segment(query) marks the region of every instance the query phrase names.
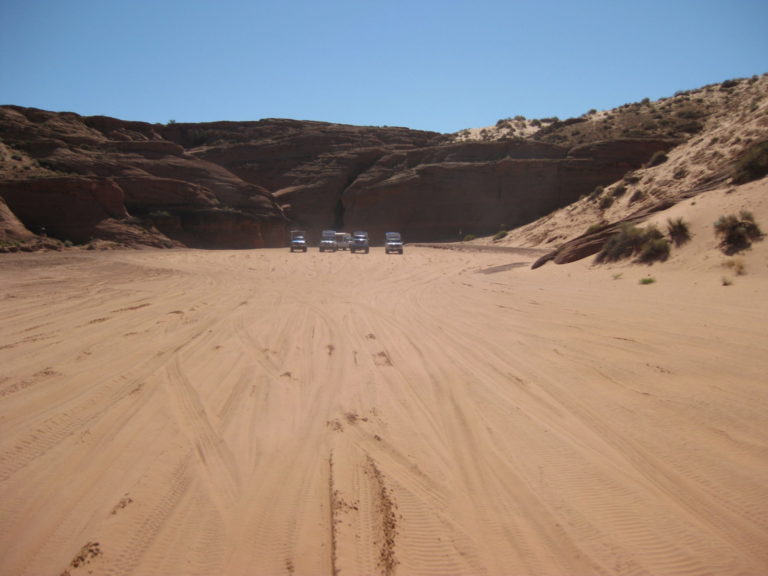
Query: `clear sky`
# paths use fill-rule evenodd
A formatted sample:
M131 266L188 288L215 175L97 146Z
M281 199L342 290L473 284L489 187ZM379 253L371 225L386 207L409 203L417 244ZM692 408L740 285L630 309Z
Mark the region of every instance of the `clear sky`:
M285 118L380 126L386 125L447 132L495 124L498 119L519 115L530 118L579 116L590 109L607 109L648 98L653 100L704 85L768 72L768 0L596 0L584 2L557 0L0 0L0 103L150 122L191 122Z

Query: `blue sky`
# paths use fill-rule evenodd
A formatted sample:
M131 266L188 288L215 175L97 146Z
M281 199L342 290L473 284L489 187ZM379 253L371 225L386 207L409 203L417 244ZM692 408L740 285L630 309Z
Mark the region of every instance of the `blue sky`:
M768 72L768 0L527 1L473 0L313 0L0 0L0 103L150 122L187 122L289 118L361 125L398 126L442 132L492 125L501 118L522 115L529 118L578 116L591 109L608 109L648 97L653 100L712 83Z

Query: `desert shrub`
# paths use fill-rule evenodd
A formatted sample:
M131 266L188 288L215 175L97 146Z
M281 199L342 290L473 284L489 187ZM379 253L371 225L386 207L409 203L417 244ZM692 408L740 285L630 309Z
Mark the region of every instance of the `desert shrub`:
M680 217L674 220L670 219L667 220L667 231L669 236L676 246L679 247L689 241L691 237L688 224Z
M650 238L645 241L641 247L638 255L638 259L640 262L650 264L657 261L665 261L669 257L670 249L669 241L663 237L658 238Z
M677 126L678 131L691 134L695 134L703 130L704 126L702 123L693 121L695 122L689 122L683 123Z
M676 113L676 116L679 118L691 120L692 119L696 119L701 118L703 114L701 111L693 109L685 109Z
M620 183L612 189L612 191L613 197L617 198L622 196L626 193L627 189L626 187L627 186L622 183Z
M633 172L628 172L624 177L623 179L626 184L634 184L638 183L641 179L642 178L635 173Z
M465 242L470 241L475 239L477 237L473 234L467 234L463 237L463 241Z
M611 207L615 200L614 196L608 194L604 194L600 199L598 203L598 207L602 210L605 210Z
M752 213L747 211L742 210L738 216L732 214L721 216L714 224L715 233L721 240L720 245L721 249L727 254L733 254L750 247L753 241L762 240L763 234L761 230L754 220Z
M674 172L673 177L674 179L679 180L685 178L688 174L688 170L684 167L680 167Z
M602 250L597 256L597 262L605 262L614 261L629 257L633 255L638 250L642 243L642 230L635 226L630 224L622 224L619 228L618 232L607 241Z
M666 260L669 254L669 243L660 231L653 225L643 229L628 223L624 223L619 228L618 232L607 241L602 250L595 259L598 263L615 261L634 256L641 262L648 263Z
M647 285L652 284L656 282L656 278L648 276L641 279L640 279L639 283L642 285Z
M768 172L768 139L750 147L737 162L733 175L733 182L736 184L742 184L764 177Z
M647 163L647 167L654 167L664 163L668 160L667 152L660 150L653 154L653 155Z
M501 230L493 236L493 240L496 241L500 240L506 237L508 233L506 230Z
M630 205L636 202L643 200L646 196L645 192L641 190L636 190L629 199L629 205Z
M597 223L589 226L585 233L586 234L592 234L599 231L605 227L605 224Z
M598 197L603 194L604 190L604 186L598 186L594 188L594 189L589 195L589 199L592 200L596 199Z

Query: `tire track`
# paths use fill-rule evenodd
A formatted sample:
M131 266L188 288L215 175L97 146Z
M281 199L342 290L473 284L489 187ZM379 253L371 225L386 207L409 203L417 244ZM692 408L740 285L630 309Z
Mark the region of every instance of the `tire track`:
M179 355L176 355L166 367L167 381L167 388L171 396L171 404L175 409L181 429L185 432L201 466L204 475L209 483L211 500L219 503L220 510L226 509L236 501L240 491L237 465L233 456L209 419L206 409L193 385L189 381L180 362Z

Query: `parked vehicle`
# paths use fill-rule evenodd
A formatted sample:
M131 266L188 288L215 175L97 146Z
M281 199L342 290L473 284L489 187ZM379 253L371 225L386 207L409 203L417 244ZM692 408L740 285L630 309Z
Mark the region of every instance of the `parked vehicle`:
M402 238L400 233L396 232L385 232L385 253L390 254L388 253L398 252L399 254L403 254L403 243Z
M290 248L291 252L297 251L301 251L306 252L307 248L306 233L302 230L291 230L290 235L291 233Z
M336 238L336 232L333 230L324 230L322 232L319 247L319 252L329 251L336 252L338 248Z
M358 251L362 251L367 254L369 251L369 244L368 233L364 231L355 231L352 235L352 243L350 247L350 252L354 253Z
M336 240L338 249L343 250L348 250L351 244L352 240L352 235L348 233L344 232L336 232Z

